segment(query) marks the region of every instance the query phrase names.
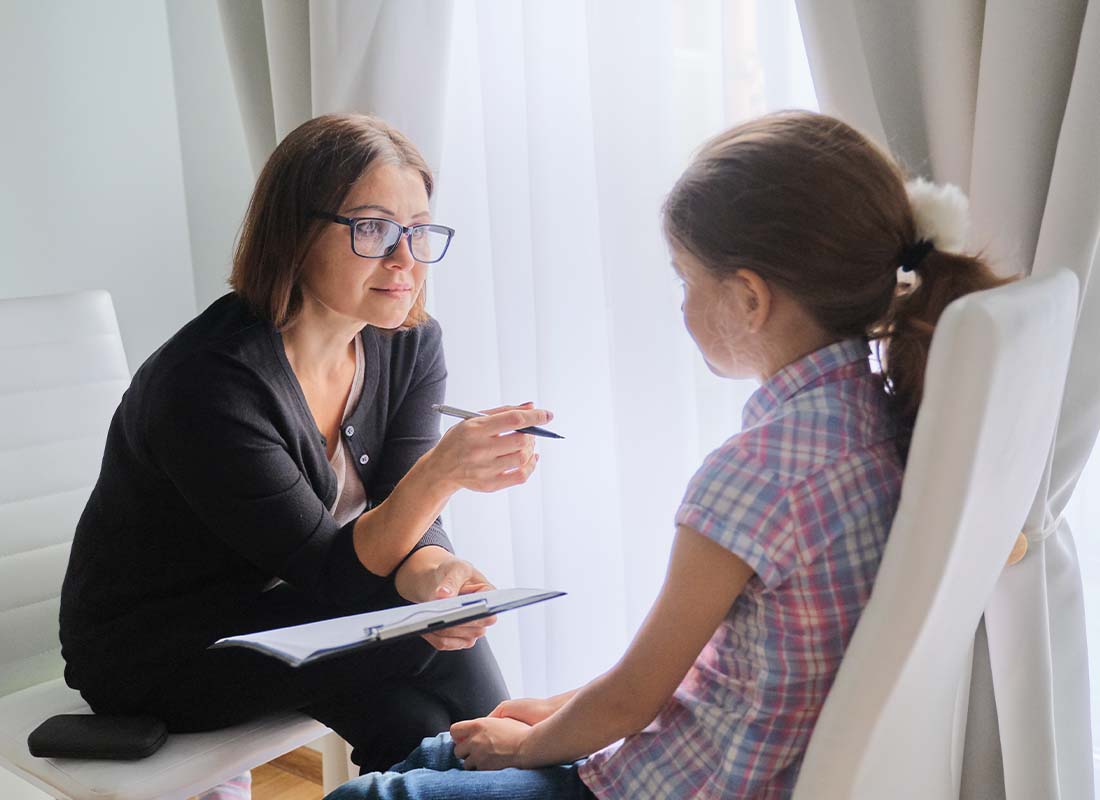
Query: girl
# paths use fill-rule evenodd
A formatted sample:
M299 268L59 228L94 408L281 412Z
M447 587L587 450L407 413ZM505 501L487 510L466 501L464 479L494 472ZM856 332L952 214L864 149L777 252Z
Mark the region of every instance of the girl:
M872 587L899 496L906 445L920 400L924 364L933 326L945 306L960 295L999 283L978 259L951 253L915 212L898 166L852 128L828 116L792 111L766 116L722 134L705 145L667 197L662 217L675 271L684 279L684 322L713 372L730 378L755 377L762 383L744 408L744 429L708 456L689 484L675 519L677 527L665 584L643 626L617 666L582 688L552 698L505 701L487 718L457 723L385 774L367 775L336 790L329 799L402 798L779 798L790 796L814 724ZM870 370L868 342L879 340L882 375ZM950 193L924 191L951 216ZM917 278L899 282L899 269Z

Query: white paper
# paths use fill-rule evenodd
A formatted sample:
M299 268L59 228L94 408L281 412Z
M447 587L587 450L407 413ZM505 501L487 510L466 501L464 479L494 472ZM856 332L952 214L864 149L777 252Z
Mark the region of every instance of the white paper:
M220 639L211 647L240 646L251 648L280 659L293 666L298 666L326 655L357 647L373 641L387 640L399 636L428 630L433 623L454 622L474 616L500 612L560 596L564 593L549 590L516 588L503 590L493 590L462 595L457 597L320 621L306 624Z

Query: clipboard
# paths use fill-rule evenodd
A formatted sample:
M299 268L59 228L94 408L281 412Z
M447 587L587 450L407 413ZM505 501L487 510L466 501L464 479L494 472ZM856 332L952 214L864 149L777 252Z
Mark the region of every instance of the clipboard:
M225 647L245 647L275 658L293 667L297 667L400 639L457 625L562 596L564 592L551 590L517 588L473 593L450 598L309 623L301 625L223 638L211 645L210 649Z

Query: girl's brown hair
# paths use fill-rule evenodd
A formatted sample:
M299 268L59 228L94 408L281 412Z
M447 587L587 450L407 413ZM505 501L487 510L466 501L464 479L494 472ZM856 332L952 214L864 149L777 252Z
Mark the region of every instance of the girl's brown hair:
M376 117L352 114L334 114L317 117L296 128L278 145L259 176L241 228L228 283L258 314L282 329L292 324L302 306L300 282L306 255L328 221L312 218L312 211L337 212L354 183L372 166L386 162L412 168L420 174L429 198L433 190L433 177L423 157L405 136ZM427 319L422 289L401 328L414 327Z
M663 207L663 222L667 239L699 259L712 273L723 277L746 267L799 302L835 338L859 336L878 340L885 384L894 409L903 424L903 444L920 403L927 356L934 326L946 305L963 294L1004 284L979 257L931 249L915 267L917 279L911 286L897 280L902 253L918 244L916 226L900 168L893 159L844 122L821 114L799 111L770 114L734 128L707 142L673 188Z

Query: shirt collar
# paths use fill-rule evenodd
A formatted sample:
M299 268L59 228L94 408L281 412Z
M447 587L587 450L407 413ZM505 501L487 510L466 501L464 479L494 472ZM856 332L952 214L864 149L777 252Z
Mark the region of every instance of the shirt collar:
M742 416L744 429L753 427L789 399L839 368L855 362L863 362L865 371L870 372L868 360L870 350L865 338L848 338L831 344L798 359L782 368L762 384L752 395L746 404Z

